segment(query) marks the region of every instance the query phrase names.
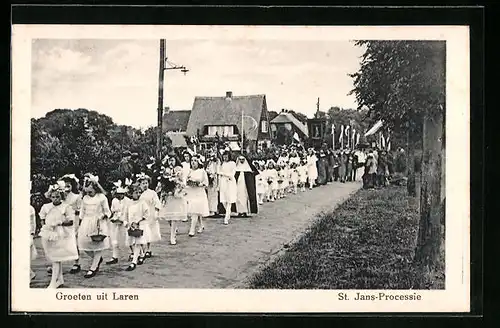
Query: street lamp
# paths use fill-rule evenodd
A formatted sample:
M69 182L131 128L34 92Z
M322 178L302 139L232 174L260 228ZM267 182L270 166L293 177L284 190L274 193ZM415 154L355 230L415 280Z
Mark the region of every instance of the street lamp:
M158 108L157 106L158 113L157 122L158 126L156 151L157 159L161 159L161 152L163 129L163 108L164 86L164 74L165 70L179 70L185 74L189 71L185 66L180 66L168 61L166 54L165 39L160 39L160 58L159 77L158 100Z

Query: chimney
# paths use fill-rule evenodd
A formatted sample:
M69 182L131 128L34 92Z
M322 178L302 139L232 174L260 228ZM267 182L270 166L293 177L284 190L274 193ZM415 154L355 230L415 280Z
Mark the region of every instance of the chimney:
M226 98L232 98L232 91L227 91L226 94Z

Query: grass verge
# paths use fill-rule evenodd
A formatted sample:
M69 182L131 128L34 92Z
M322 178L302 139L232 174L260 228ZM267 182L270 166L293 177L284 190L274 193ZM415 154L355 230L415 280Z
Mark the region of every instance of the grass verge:
M408 201L405 187L392 186L378 190L361 190L331 213L324 214L304 235L283 254L250 279L250 288L281 289L444 289L444 250L442 254L442 265L432 277L419 271L412 261L414 253L419 220L417 208Z

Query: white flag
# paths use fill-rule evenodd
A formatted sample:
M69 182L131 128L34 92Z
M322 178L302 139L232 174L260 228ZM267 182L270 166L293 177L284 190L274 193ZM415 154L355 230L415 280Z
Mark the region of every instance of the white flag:
M356 145L359 144L360 138L360 134L358 133L356 137Z
M332 129L331 134L334 135L335 127L333 123L332 125Z
M299 136L297 132L295 132L293 136L293 139L299 142L300 142L300 140Z
M344 140L343 139L344 130L344 126L342 124L341 126L340 141Z

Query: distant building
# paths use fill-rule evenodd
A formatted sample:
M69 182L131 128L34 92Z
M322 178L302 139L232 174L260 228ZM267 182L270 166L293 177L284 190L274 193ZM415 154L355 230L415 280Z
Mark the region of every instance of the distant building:
M308 138L309 134L307 125L306 125L299 120L291 113L283 109L271 122L272 137L275 138L277 132L280 127L285 127L287 130L292 132L292 135L296 133L299 136L300 140L304 140Z
M188 146L185 139L186 131L189 119L191 112L190 110L171 110L167 107L165 112L163 116L163 130L165 134L172 142L172 148L187 148Z
M190 110L170 110L166 107L166 112L163 116L163 131L168 132L185 132L187 128L188 123L191 112Z
M187 135L192 136L197 136L201 144L207 144L214 140L219 136L223 136L227 138L233 146L231 148L238 149L241 145L241 134L244 134L246 148L247 151L254 150L259 146L263 144L269 144L271 137L269 126L269 122L266 99L266 95L257 95L233 96L232 91L227 91L225 97L195 97L191 113L187 127Z
M188 148L188 145L185 138L186 134L185 132L166 132L166 136L171 140L172 144L171 144L173 148Z

